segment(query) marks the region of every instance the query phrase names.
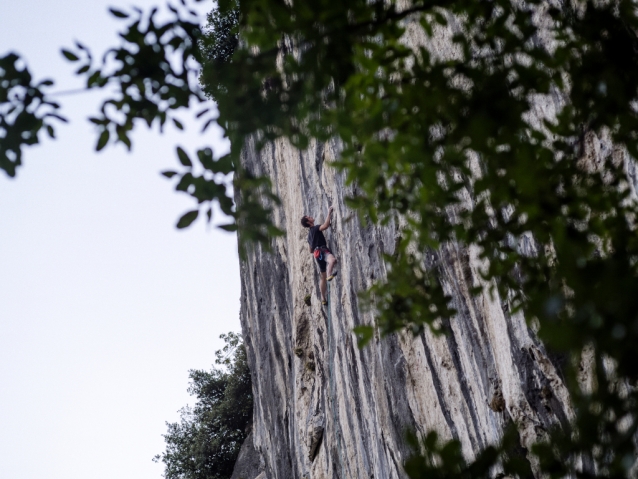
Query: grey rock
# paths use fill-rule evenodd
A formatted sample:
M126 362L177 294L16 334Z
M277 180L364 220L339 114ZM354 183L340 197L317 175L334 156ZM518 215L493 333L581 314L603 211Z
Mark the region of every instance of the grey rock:
M231 479L256 479L259 475L263 473L263 460L258 452L254 447L252 431L247 437L243 443L232 474Z
M256 173L269 175L283 204L275 210L275 222L287 235L273 240L271 253L258 245L251 246L242 265L241 321L253 380L254 406L254 446L263 459L266 478L403 478L402 465L409 453L404 440L406 429L422 434L435 429L443 439L458 438L468 460L488 444L498 443L509 420L519 425L522 448L544 438L550 426L566 422L573 414L562 376L521 314L510 314L506 300L486 293L474 298L469 291L482 281L477 250L450 243L432 254L443 269L443 284L459 314L445 325L448 335L438 336L426 331L417 337L400 334L385 338L376 337L361 351L352 330L356 325L373 323L373 317L359 308L357 293L387 274L380 254L393 252L399 231L397 223L382 227L358 222L343 200L351 192L342 175L328 165L339 153L338 141L314 145L300 153L284 141L277 141L258 153L247 143L243 157L244 165ZM307 294L319 299L318 271L306 243L307 231L298 223L304 213L320 217L334 204L336 216L326 238L339 261L339 275L330 285L330 304L323 308L319 301L305 302ZM534 248L532 241L521 247Z
M317 454L323 438L324 428L325 423L323 414L321 412L317 412L312 418L309 425L308 434L308 439L307 443L308 447L308 458L312 463Z

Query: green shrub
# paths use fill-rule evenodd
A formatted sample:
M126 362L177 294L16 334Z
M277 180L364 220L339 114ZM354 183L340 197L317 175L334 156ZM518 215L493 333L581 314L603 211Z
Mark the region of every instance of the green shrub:
M163 462L165 466L164 477L168 479L230 479L241 446L247 435L252 418L252 410L253 402L251 380L245 349L239 335L232 332L221 336L226 342L225 348L216 352L216 364L224 367L220 368L213 367L211 371L197 370L189 371L190 381L188 392L198 400L193 407L186 407L180 410L181 421L174 423L167 423L168 431L164 436L167 450L153 458L155 462Z

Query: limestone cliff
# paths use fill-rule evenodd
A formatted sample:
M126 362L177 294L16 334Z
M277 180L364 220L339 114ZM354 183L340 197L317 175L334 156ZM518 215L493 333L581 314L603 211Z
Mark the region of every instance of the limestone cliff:
M427 331L415 338L408 334L374 339L365 349L358 349L353 327L374 322L371 315L360 310L357 293L386 275L381 253L393 253L398 236L398 225L363 225L343 203L349 192L343 176L330 167L330 161L340 154L339 142L313 143L307 151L300 152L284 141L277 141L258 153L252 143L244 145L243 164L251 171L269 176L282 203L275 211L275 223L287 233L273 242L270 254L259 246L253 246L242 266L241 322L252 375L255 401L252 435L246 448L255 466L251 472L236 472L235 478L253 479L324 478L403 478L402 465L408 454L404 440L406 429L422 433L435 429L443 439L456 438L461 442L465 456L470 459L485 446L499 441L507 424L512 421L519 427L522 451L544 436L551 425L568 421L572 413L558 364L538 341L521 314L511 314L507 300L486 293L474 298L469 290L481 281L476 250L452 244L428 255L427 262L441 269L443 285L458 313L445 327L447 334L439 337ZM329 205L334 205L336 216L326 238L339 260L339 276L331 284L329 308L320 306L317 270L306 242L307 231L299 223L304 213L323 219ZM530 122L551 115L561 106L559 94L538 98ZM452 31L442 32L430 47L440 55L454 55L445 39ZM611 154L610 145L592 136L592 155ZM415 45L425 41L417 29L408 31L407 42ZM518 246L533 251L532 241Z
M458 438L468 459L488 444L497 442L509 420L519 425L523 448L543 437L549 425L568 420L571 414L568 397L559 371L520 314L510 315L507 302L487 293L473 298L468 290L479 282L477 252L452 244L429 258L443 270L443 282L459 314L446 325L447 336L435 336L428 331L415 338L408 336L377 337L365 349L359 350L351 328L374 320L359 308L357 293L386 274L380 253L393 253L397 234L397 227L362 226L343 202L348 193L344 180L328 163L340 152L338 143L316 144L303 153L280 141L258 154L247 144L243 162L256 173L269 175L283 204L276 211L276 222L287 234L273 242L271 254L256 245L241 266L242 289L241 321L252 374L255 403L252 441L262 463L251 479L263 472L266 478L403 478L401 465L406 458L405 431L411 429L422 433L435 428L443 438ZM339 276L331 284L329 308L320 306L317 271L306 241L307 231L298 223L304 213L322 217L330 204L335 206L336 217L326 238L339 260Z

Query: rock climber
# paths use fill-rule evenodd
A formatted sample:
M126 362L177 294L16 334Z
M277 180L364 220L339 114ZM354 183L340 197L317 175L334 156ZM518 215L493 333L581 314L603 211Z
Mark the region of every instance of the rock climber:
M329 209L327 217L323 224L319 225L314 225L315 219L306 215L302 217L301 222L302 226L309 229L308 240L310 251L314 256L320 269L320 289L322 297L322 304L327 305L327 281L332 281L338 272L333 271L338 260L329 249L323 232L330 227L333 208L332 205Z

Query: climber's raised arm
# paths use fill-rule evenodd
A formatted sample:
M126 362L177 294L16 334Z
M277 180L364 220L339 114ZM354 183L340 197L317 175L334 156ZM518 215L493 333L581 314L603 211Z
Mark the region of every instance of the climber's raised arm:
M324 223L320 226L319 230L322 231L323 231L329 228L330 227L331 219L331 215L334 207L330 206L327 217Z

